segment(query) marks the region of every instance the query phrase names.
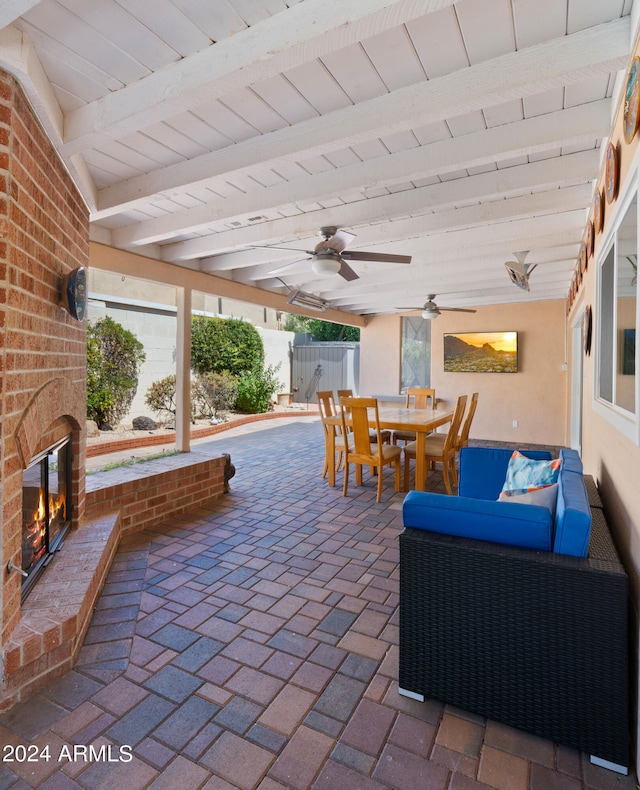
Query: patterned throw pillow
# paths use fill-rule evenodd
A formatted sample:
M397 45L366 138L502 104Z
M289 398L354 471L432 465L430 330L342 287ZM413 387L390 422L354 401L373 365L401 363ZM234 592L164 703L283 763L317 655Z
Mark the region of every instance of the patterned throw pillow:
M506 477L502 492L506 496L518 495L533 491L557 483L561 463L561 459L547 460L536 460L528 458L518 451L514 451L509 461Z

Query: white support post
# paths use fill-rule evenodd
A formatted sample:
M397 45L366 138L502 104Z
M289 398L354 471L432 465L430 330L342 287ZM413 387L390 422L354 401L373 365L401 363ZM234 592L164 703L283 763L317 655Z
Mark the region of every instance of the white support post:
M191 288L177 287L177 320L176 343L176 445L178 450L184 452L190 452L190 416L191 412L190 391L191 347L192 295Z

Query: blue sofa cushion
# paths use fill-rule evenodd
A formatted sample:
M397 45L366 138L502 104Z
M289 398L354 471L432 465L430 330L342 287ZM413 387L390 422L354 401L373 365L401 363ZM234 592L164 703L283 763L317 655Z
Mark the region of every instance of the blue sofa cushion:
M412 527L457 536L546 551L551 551L553 535L553 520L548 507L514 502L501 502L458 496L447 496L426 492L411 491L406 496L403 505L403 522L405 527Z
M460 452L459 496L488 500L497 500L505 482L507 469L513 450L508 448L463 447ZM522 453L527 457L542 460L552 460L551 452L526 450Z
M579 454L576 450L567 448L562 448L559 453L562 464L563 471L570 471L578 474L583 475L583 465Z
M558 495L556 505L555 530L553 548L553 552L581 557L587 557L588 551L592 518L585 485L582 475L572 471L561 470L558 486Z

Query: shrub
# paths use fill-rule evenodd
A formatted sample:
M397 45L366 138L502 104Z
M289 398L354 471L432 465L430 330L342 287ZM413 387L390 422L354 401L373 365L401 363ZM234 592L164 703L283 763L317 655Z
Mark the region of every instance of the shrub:
M269 411L272 396L282 389L282 384L277 380L276 375L281 365L264 367L261 362L254 365L252 369L244 372L238 377L238 396L236 402L236 406L238 410L251 413L263 413Z
M107 316L88 326L87 335L87 418L94 420L100 426L106 424L115 425L125 416L136 393L140 368L145 359L144 347L133 334L111 318Z
M87 419L94 419L100 425L104 420L104 416L110 412L113 402L113 394L101 384L101 363L100 344L97 337L88 334L87 339Z
M145 403L154 413L159 414L167 413L175 417L177 408L176 401L176 375L169 375L162 379L152 383L145 394Z
M191 383L191 419L201 416L207 417L218 416L218 412L230 410L234 407L237 393L237 384L236 377L228 373L199 374ZM153 383L148 389L145 395L145 404L158 415L165 414L175 417L177 409L176 390L176 375L170 375Z
M193 371L200 373L219 372L227 371L235 375L251 369L256 361L264 362L264 348L261 336L253 325L240 319L196 316L192 320L191 363Z
M220 373L212 372L198 375L194 383L192 393L196 406L197 413L207 417L218 417L218 412L232 410L235 404L238 390L237 378L227 371Z

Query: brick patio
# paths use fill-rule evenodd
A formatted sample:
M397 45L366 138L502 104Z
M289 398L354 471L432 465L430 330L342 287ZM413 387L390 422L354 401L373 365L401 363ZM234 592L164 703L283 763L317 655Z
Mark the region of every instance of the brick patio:
M577 752L433 701L422 704L397 695L398 549L403 494L393 494L393 473L387 472L382 504L375 503L375 483L366 476L363 488L351 487L347 499L321 479L323 447L317 416L237 427L193 448L193 457L230 452L237 471L229 494L210 508L196 510L122 540L74 670L0 718L0 743L4 746L0 788L59 790L106 788L205 789L424 790L563 790L636 788L636 781L593 766ZM7 762L11 746L30 746L43 756L34 761ZM441 475L430 473L430 489L441 487Z

